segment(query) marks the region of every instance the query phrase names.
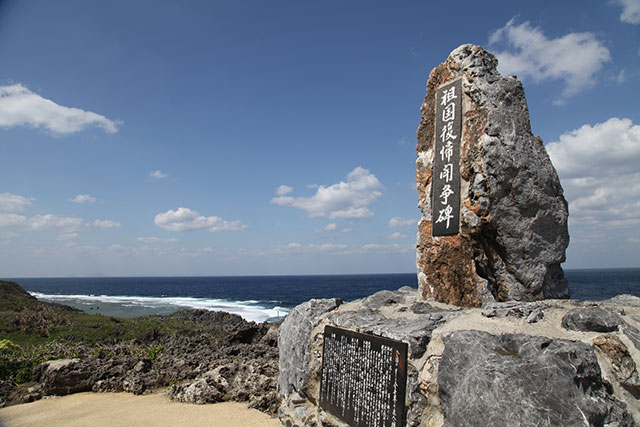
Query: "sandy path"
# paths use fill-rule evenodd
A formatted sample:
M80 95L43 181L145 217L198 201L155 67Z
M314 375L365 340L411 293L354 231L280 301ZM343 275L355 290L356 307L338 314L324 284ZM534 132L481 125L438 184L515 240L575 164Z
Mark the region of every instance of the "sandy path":
M278 420L256 410L248 409L246 404L228 402L206 405L198 405L172 402L164 393L140 396L124 393L88 393L73 394L69 396L49 398L30 403L0 409L0 427L32 426L69 427L103 426L108 427L125 426L148 427L165 426L222 426L226 427L277 426L281 425Z

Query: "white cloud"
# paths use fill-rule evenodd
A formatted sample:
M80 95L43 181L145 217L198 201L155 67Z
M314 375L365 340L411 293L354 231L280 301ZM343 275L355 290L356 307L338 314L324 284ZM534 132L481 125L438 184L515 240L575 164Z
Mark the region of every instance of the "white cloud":
M2 193L0 196L0 211L13 212L22 212L26 206L32 206L35 199L31 198L25 198L25 197L8 193Z
M51 214L44 215L37 215L32 217L27 220L28 228L35 230L50 230L55 229L70 232L77 230L83 227L85 223L81 218L67 217L63 217Z
M628 227L640 224L640 218L637 213L640 209L640 132L640 125L634 125L630 119L611 118L605 122L594 125L585 125L576 130L561 135L559 140L548 144L547 149L554 165L557 170L570 205L570 223L577 225L596 225L600 227Z
M211 232L222 231L236 231L245 229L248 227L240 221L226 221L219 217L215 216L204 217L197 212L183 207L174 210L169 210L164 213L156 214L154 221L155 225L164 230L180 232L195 230L206 230Z
M116 133L120 122L114 121L95 113L77 108L71 108L59 105L52 101L34 93L20 83L7 86L0 86L0 126L5 128L28 125L37 128L43 128L57 135L65 135L79 132L90 126L99 126L109 133Z
M156 170L149 172L148 176L150 181L155 181L163 179L168 177L170 175L167 173L165 173L160 170Z
M87 194L78 194L72 199L69 200L73 202L79 204L88 203L93 203L97 201L97 199Z
M391 228L395 228L407 226L415 226L417 223L417 219L407 219L400 217L394 217L390 219L388 226Z
M284 185L282 185L277 188L276 193L278 195L283 195L291 192L294 189L290 186Z
M316 232L322 232L331 231L335 231L337 228L337 224L335 223L330 223L324 227L316 230Z
M27 229L35 231L48 230L58 230L68 232L73 232L85 226L85 222L81 218L65 217L50 214L42 215L36 215L30 218L20 215L10 213L8 214L0 214L0 227L15 227Z
M114 221L110 220L103 220L97 219L91 224L95 227L102 228L117 228L121 227L121 223L119 222Z
M153 237L139 237L136 239L138 242L147 244L150 243L175 243L179 241L178 239L174 238L170 238L164 239L151 236Z
M27 217L11 213L0 213L0 227L23 227L27 220Z
M282 195L272 199L270 203L298 208L307 211L310 217L327 217L331 219L343 218L348 219L357 219L374 215L368 208L381 194L382 185L375 176L366 169L357 166L347 177L346 182L340 182L327 187L320 185L312 197L294 197Z
M611 57L607 47L591 33L570 33L559 38L551 39L547 38L540 28L534 27L527 21L517 26L512 18L504 27L490 34L489 44L496 45L504 41L509 49L495 54L500 62L499 69L503 74L515 74L523 78L532 78L536 83L549 79L559 79L564 81L565 87L555 102L562 103L564 99L590 87L595 83L595 75Z
M640 24L640 0L615 0L611 3L621 6L623 9L620 17L620 21L632 24Z
M9 231L10 232L0 232L0 239L11 239L15 237L19 237L20 235L17 233Z
M395 232L397 233L394 233L389 236L389 239L397 240L404 239L408 237L409 236L405 234L400 232Z

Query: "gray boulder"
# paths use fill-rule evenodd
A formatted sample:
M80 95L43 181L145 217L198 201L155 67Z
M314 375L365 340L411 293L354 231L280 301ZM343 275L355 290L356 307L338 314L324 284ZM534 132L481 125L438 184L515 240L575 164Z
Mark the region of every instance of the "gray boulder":
M95 380L94 376L94 372L88 364L82 363L80 359L60 359L45 362L35 367L33 377L34 381L41 383L42 391L44 395L65 395L80 392L91 391Z
M228 400L227 395L229 387L229 383L220 371L229 368L219 367L207 372L194 381L189 383L177 385L173 385L169 391L169 396L172 400L182 402L199 404L214 403Z
M334 298L330 299L312 299L295 307L286 317L279 329L278 334L279 364L279 390L286 398L293 391L304 395L308 374L311 331L319 322L322 314L332 311L343 302L339 299Z
M536 426L582 426L589 425L634 426L633 420L623 405L612 397L609 385L603 381L596 356L591 347L584 343L518 334L508 334L497 336L478 331L457 331L443 338L445 347L439 367L438 384L440 400L446 426L511 426L515 427Z
M562 317L562 325L565 329L580 331L605 332L611 332L617 330L619 326L625 322L617 315L604 309L597 307L589 307L587 308L577 308L569 311Z

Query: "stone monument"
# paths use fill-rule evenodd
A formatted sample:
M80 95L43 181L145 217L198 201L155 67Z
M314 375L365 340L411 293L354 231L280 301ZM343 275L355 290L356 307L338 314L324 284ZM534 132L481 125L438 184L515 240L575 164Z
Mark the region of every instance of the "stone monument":
M626 427L640 425L640 298L628 295L598 302L564 301L529 301L569 296L561 265L568 242L567 207L558 179L541 140L531 134L523 89L515 77L503 77L496 71L497 60L479 46L463 45L431 73L418 134L418 181L422 218L420 222L417 257L420 289L403 287L395 291L384 290L359 300L344 302L336 298L308 300L294 308L285 318L278 331L280 420L285 427L331 427L566 426L596 425Z
M558 177L540 138L531 133L529 115L523 88L515 76L502 77L497 70L498 60L481 47L468 44L456 48L444 62L432 70L427 85L427 94L421 108L422 117L417 133L417 185L422 216L418 226L417 257L418 282L422 297L463 306L479 306L483 303L498 301L526 301L569 297L568 285L561 267L569 240L567 227L568 209Z

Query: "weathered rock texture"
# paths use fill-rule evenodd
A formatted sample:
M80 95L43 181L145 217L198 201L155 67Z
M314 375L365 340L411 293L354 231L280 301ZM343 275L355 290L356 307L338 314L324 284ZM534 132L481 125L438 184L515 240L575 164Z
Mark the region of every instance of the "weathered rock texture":
M315 300L296 307L286 318L279 330L280 373L279 386L282 402L278 412L284 426L346 426L342 422L318 406L322 358L323 331L326 324L403 341L409 344L407 371L406 426L413 426L614 426L618 427L640 425L640 378L637 371L640 352L624 332L626 328L640 328L640 298L630 296L596 303L557 300L531 303L487 303L483 308L466 308L440 303L432 299L416 303L419 290L406 287L394 292L382 291L363 299L341 304L333 300ZM593 329L577 331L563 327L563 318L575 308L615 313L618 326L606 334Z
M169 316L156 316L158 324L169 318L180 320L185 326L179 333L167 334L154 330L139 342L111 342L95 344L76 344L71 348L59 342L45 347L47 357L55 358L73 352L81 357L45 361L34 368L33 383L21 385L0 381L0 405L28 402L49 395L63 395L85 391L104 392L126 392L142 394L170 386L169 397L174 400L199 404L222 401L247 402L248 406L269 413L275 413L279 405L277 390L278 368L277 325L249 322L234 314L201 310L185 310ZM150 354L149 349L156 349L155 354Z
M564 261L569 239L567 228L568 209L559 180L541 139L531 133L528 110L522 85L514 76L503 77L497 72L497 59L479 46L463 45L454 50L446 61L431 72L427 87L427 95L421 108L422 118L417 133L417 183L422 217L418 225L417 262L419 285L422 297L431 297L441 302L466 306L479 306L486 301L530 301L548 298L568 298L568 285L560 265ZM435 96L438 86L458 77L462 78L463 129L460 152L461 194L461 226L459 235L433 238L431 234L431 205L432 165L434 157Z

